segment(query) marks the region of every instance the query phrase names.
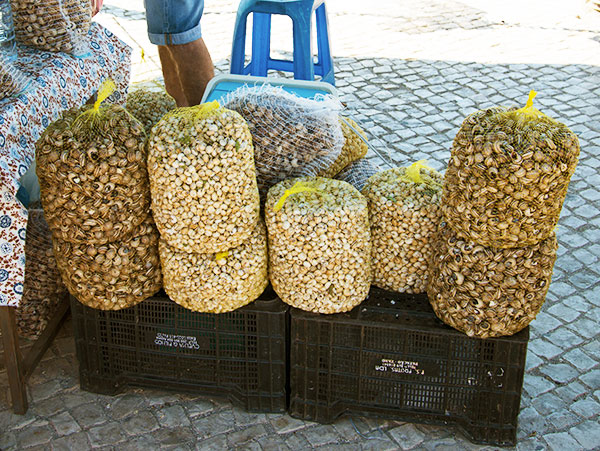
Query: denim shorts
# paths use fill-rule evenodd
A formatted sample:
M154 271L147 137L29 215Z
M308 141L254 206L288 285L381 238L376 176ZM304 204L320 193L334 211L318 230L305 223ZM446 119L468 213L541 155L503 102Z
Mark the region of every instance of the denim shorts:
M200 20L203 12L204 4L204 0L144 0L148 33L150 42L156 45L178 45L190 43L198 39L202 36L201 31Z

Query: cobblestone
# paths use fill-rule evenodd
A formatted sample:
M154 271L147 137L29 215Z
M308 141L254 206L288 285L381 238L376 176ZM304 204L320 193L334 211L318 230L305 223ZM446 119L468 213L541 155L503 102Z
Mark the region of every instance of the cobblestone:
M230 410L220 411L218 415L213 415L206 417L194 419L193 424L194 428L199 438L205 438L214 435L223 434L233 430L235 425L234 422L233 414Z
M89 449L90 445L87 436L85 432L79 432L67 436L55 439L52 442L52 449L59 451L65 451L80 450Z
M74 418L79 424L83 429L90 427L103 423L107 420L105 413L103 408L97 404L85 404L72 409L72 413Z
M195 434L191 427L175 427L173 428L162 428L155 431L152 434L153 439L164 447L172 447L181 446L185 443L193 443L195 440Z
M145 406L145 401L142 397L130 394L127 394L121 397L120 397L110 404L109 408L110 416L116 420L120 420L131 415L136 413Z
M598 426L598 420L594 421L587 421L579 425L574 427L569 431L572 436L586 449L592 449L598 446L600 442L600 429Z
M38 445L42 445L47 443L51 440L52 436L52 429L48 426L41 426L37 427L30 427L24 428L18 432L17 437L17 442L19 447L22 448L32 447Z
M578 375L578 371L570 366L565 364L551 364L544 367L539 371L549 377L553 382L560 384L564 384L577 377Z
M571 407L572 411L584 418L588 418L597 417L600 413L600 404L591 397L577 401Z
M261 424L257 425L251 426L245 429L227 434L227 439L230 447L235 447L242 446L248 442L257 438L259 438L267 434L267 432L264 425Z
M127 418L122 423L124 429L129 435L134 436L151 432L159 428L159 424L154 416L150 411L142 411L137 414Z
M176 405L174 406L166 407L161 409L156 412L156 416L158 419L160 426L163 427L170 428L178 426L187 426L192 425L190 421L187 417L184 410L181 406Z
M320 425L308 429L302 432L303 435L310 444L315 447L337 442L340 438L340 437L335 428L331 425Z
M290 417L289 415L282 415L274 418L269 421L273 427L278 434L285 434L301 430L307 427L307 425L304 421Z
M561 432L559 433L555 433L549 434L544 437L545 441L548 443L551 450L561 451L564 450L574 450L578 448L578 443L566 432Z
M563 410L559 410L559 411L552 413L547 417L547 421L557 430L563 430L579 422L580 418L576 415L570 412Z
M123 430L120 424L115 422L111 422L101 426L92 428L88 432L88 437L92 445L98 447L105 445L115 445L123 441L127 438L127 434Z
M600 388L600 369L596 369L587 373L580 377L580 380L590 387L593 390Z
M56 431L59 436L64 436L72 434L81 430L81 428L69 412L64 412L50 418L50 422Z
M570 404L575 400L579 398L587 392L586 386L577 381L575 381L567 385L559 387L554 392L559 395L564 401Z
M590 369L597 365L597 362L580 349L574 349L564 355L564 359L576 367L577 369L585 371Z
M415 425L407 423L400 426L389 431L390 435L399 445L401 449L405 450L412 449L421 444L425 439L425 434L418 429Z

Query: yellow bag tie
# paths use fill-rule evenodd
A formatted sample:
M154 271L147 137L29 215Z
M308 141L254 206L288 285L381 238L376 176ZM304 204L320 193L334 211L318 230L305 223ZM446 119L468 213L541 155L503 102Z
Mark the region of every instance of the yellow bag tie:
M433 169L427 165L427 160L420 160L411 164L406 170L406 175L411 182L420 184L425 182L424 181L420 173L421 169L427 169L433 171Z
M74 125L79 123L81 121L86 120L89 115L89 120L92 126L100 114L100 107L103 102L116 90L116 85L112 79L106 79L101 85L97 92L97 99L94 104L93 107L85 111L78 115L73 122Z
M83 112L73 121L73 125L79 124L80 121L87 120L89 115L89 124L93 127L98 120L101 119L101 112L100 108L102 103L112 94L116 91L116 85L112 79L106 79L97 91L97 99L94 103L93 107ZM132 121L139 123L142 128L142 133L146 135L144 128L140 121L135 117L124 107L120 106L121 109L126 112Z
M225 251L223 252L219 252L215 254L215 260L217 261L228 258L229 256L229 251Z
M275 205L273 209L276 212L280 210L289 196L297 193L304 192L323 192L317 188L313 187L308 183L299 181L294 184L291 188L287 189Z
M215 112L220 108L220 106L219 102L215 100L216 101L208 102L199 105L196 107L197 111L195 114L197 118L204 118Z
M533 106L533 101L537 94L537 91L531 90L527 101L525 106L515 111L517 114L525 116L526 119L541 117L545 117L547 116Z
M93 109L96 113L100 111L99 110L101 103L109 97L116 89L116 85L112 79L106 79L100 87L97 94L97 99L94 105Z

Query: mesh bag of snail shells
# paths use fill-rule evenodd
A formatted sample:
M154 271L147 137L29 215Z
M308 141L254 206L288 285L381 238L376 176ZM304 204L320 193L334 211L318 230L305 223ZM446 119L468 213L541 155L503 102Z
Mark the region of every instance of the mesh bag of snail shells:
M580 150L577 136L564 125L544 115L533 107L533 92L525 108L518 109L498 107L476 112L466 118L453 142L451 156L445 176L442 203L442 210L452 227L474 241L487 246L502 248L531 245L549 237L557 224L570 179L576 167Z
M421 160L408 167L393 168L379 173L370 178L362 192L368 200L372 245L373 284L379 287L399 292L416 293L425 292L429 259L432 251L432 241L441 217L440 201L442 189L442 175L430 168Z
M25 248L25 276L22 299L16 312L18 332L21 336L32 338L39 336L46 326L60 302L68 291L62 281L53 253L51 232L44 218L42 209L30 209L27 226Z
M534 245L524 247L500 249L483 246L459 237L446 222L441 222L433 244L433 253L429 268L429 278L427 292L431 304L437 316L447 324L471 336L485 338L512 335L526 327L540 311L550 284L557 247L556 235L552 233L549 237Z
M278 295L285 303L302 310L323 313L335 313L348 311L358 305L367 297L371 283L371 247L367 201L354 187L342 181L316 177L303 177L282 182L269 189L265 210L269 242L269 271L271 284Z
M338 113L341 109L341 102L330 96L321 96L317 99L300 98L293 94L285 92L282 88L265 85L255 87L243 87L229 94L225 102L226 107L240 113L249 125L254 146L258 186L263 202L269 188L282 180L300 176L315 176L333 165L343 149L344 139Z
M194 107L178 109L165 115L152 130L148 143L148 162L153 214L162 238L172 247L185 252L209 253L220 252L239 246L250 236L259 218L259 200L254 165L252 139L247 124L238 113L220 107L217 101Z
M377 170L370 161L365 158L361 158L351 163L335 176L335 179L344 181L355 187L358 191L362 191L369 178L376 174Z
M24 91L27 87L29 83L28 77L10 62L0 53L0 100L17 95Z
M86 306L103 310L118 310L135 305L158 292L162 285L162 280L158 249L158 232L149 214L144 221L127 237L121 240L103 244L81 244L68 242L53 236L54 253L62 278L70 293Z
M122 239L130 234L146 217L150 207L150 195L146 165L145 137L142 125L124 109L118 105L99 106L97 110L90 105L70 110L46 129L36 144L36 171L40 185L40 194L47 221L54 235L60 239L77 243L92 243L99 244Z
M321 172L317 175L332 178L353 162L362 158L366 155L368 150L367 139L365 132L351 119L340 116L340 122L344 139L344 143L340 154L335 161L332 166Z
M168 112L176 108L175 100L163 90L137 89L127 95L126 109L137 119L141 122L145 130L148 134L153 126Z
M225 252L205 254L181 252L169 246L162 238L159 243L159 248L164 280L165 291L172 300L184 307L194 311L210 313L219 313L228 312L244 306L258 298L268 284L268 263L266 230L262 220L259 220L252 233L242 244Z
M23 44L43 50L55 52L63 52L78 55L83 55L89 51L87 36L91 23L92 11L90 0L11 0L16 39Z

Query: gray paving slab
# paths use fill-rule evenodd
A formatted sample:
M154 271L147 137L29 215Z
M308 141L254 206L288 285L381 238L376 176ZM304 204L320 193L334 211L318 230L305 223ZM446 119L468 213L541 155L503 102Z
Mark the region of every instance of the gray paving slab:
M542 312L532 324L518 432L518 450L565 449L593 449L598 447L600 403L600 344L598 330L600 319L600 174L600 13L593 12L589 2L487 0L375 0L368 3L356 0L327 0L339 94L348 107L347 114L356 119L367 132L376 152L367 157L381 168L426 158L438 171L446 168L451 143L464 117L475 110L499 104L523 104L530 89L538 90L537 105L547 114L565 123L578 134L581 146L580 163L572 179L557 231L559 249L552 283ZM29 381L30 409L26 416L15 416L9 411L6 372L0 369L0 448L4 450L29 449L220 449L232 448L265 450L278 449L491 449L471 444L460 432L449 426L427 426L362 418L343 417L331 425L321 425L279 414L249 414L222 400L132 388L113 398L80 391L71 324L67 324ZM134 48L132 83L144 83L162 77L157 52L147 39L143 0L105 0L105 8L96 18ZM206 1L203 32L219 73L227 73L237 2L233 0ZM273 54L289 57L292 49L290 25L278 17L273 20Z

